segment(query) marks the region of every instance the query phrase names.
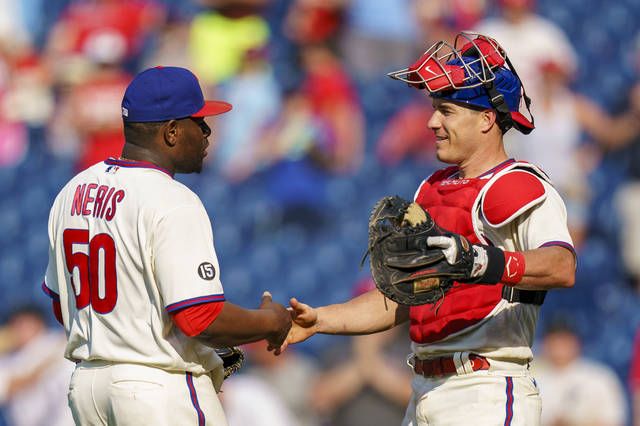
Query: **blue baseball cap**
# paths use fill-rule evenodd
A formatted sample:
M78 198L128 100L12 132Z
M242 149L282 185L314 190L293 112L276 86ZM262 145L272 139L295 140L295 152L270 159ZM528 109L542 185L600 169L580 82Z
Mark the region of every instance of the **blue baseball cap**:
M232 110L232 105L226 102L214 100L209 102L205 100L198 80L192 72L184 68L178 67L166 67L158 66L141 72L133 79L126 89L122 103L122 116L125 122L158 122L189 117L201 117L217 115Z
M503 95L505 102L508 106L509 112L515 128L526 133L535 127L532 122L519 112L522 86L519 78L511 71L504 67L498 67L492 71L495 75L494 86L498 92ZM483 108L489 109L494 108L491 102L487 89L483 85L479 85L475 87L439 91L430 93L431 97L436 98L445 99ZM478 62L473 62L476 58L472 57L468 59L467 65L473 69L479 76L483 75L480 66ZM448 65L463 66L461 59L455 59L446 63ZM472 85L480 80L475 76L466 83Z

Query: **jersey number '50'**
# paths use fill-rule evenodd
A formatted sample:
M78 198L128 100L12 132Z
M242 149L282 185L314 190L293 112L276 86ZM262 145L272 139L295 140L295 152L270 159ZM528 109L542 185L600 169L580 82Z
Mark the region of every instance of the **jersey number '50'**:
M67 270L71 275L71 282L75 292L76 308L79 310L91 305L94 311L103 314L111 312L115 306L117 299L116 254L114 239L106 233L97 234L89 241L89 231L81 229L66 229L63 233L63 240ZM74 252L74 245L88 245L88 250L86 254L78 251ZM101 277L104 284L102 298L100 290L100 272L104 272ZM73 273L74 268L78 269L77 282Z

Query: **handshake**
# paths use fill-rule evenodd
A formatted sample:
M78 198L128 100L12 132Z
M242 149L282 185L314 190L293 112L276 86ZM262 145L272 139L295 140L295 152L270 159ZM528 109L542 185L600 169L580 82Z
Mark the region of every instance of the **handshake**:
M306 305L298 303L295 299L291 299L291 307L287 308L281 304L274 302L270 293L266 290L262 296L260 306L256 309L246 309L227 301L217 318L203 331L195 338L214 349L217 355L222 361L225 379L242 367L244 360L244 352L236 346L261 340L266 340L268 344L268 349L278 355L284 350L288 344L303 340L296 336L302 335L297 331L302 327L311 327L306 324L314 324L313 310Z
M286 339L289 332L292 326L292 317L289 310L281 304L273 301L271 295L268 291L264 291L259 309L265 314L266 321L271 331L267 333L265 339L270 347L280 347Z
M316 310L305 304L300 302L295 298L290 298L290 305L288 308L279 303L273 301L270 293L266 290L263 294L259 310L263 311L268 322L272 331L268 333L265 339L268 344L268 349L278 355L286 348L289 343L297 343L306 339L316 333L313 329L317 322L318 318Z
M269 292L265 290L259 309L272 318L272 330L265 339L268 344L268 350L274 352L275 355L280 355L290 343L297 343L307 339L317 332L318 316L317 310L305 304L300 302L295 298L291 298L289 307L287 308L279 303L273 301Z

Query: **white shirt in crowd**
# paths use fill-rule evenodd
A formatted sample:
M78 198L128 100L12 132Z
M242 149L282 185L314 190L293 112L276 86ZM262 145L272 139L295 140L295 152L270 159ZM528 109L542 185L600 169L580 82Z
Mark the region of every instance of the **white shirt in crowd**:
M33 339L25 346L17 351L8 353L0 357L0 401L4 406L8 424L12 426L73 426L74 422L68 405L67 396L70 378L76 365L63 357L66 340L64 333L52 330L41 334ZM40 367L42 371L34 375L34 382L11 396L8 395L10 381L14 378L31 374Z
M627 413L623 387L615 373L606 365L580 358L563 369L556 368L542 361L536 363L534 373L540 389L543 404L542 417L542 426L551 426L561 419L564 421L563 425L570 426L580 426L599 425L616 426L626 424Z

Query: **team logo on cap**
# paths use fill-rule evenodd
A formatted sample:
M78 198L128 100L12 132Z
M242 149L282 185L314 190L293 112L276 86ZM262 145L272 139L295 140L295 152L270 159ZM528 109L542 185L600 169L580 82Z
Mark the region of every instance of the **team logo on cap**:
M212 280L214 279L216 275L216 271L214 265L209 262L204 262L199 265L197 272L198 270L198 275L204 280Z
M122 116L127 117L128 117L129 113L128 109L124 107L122 107Z

